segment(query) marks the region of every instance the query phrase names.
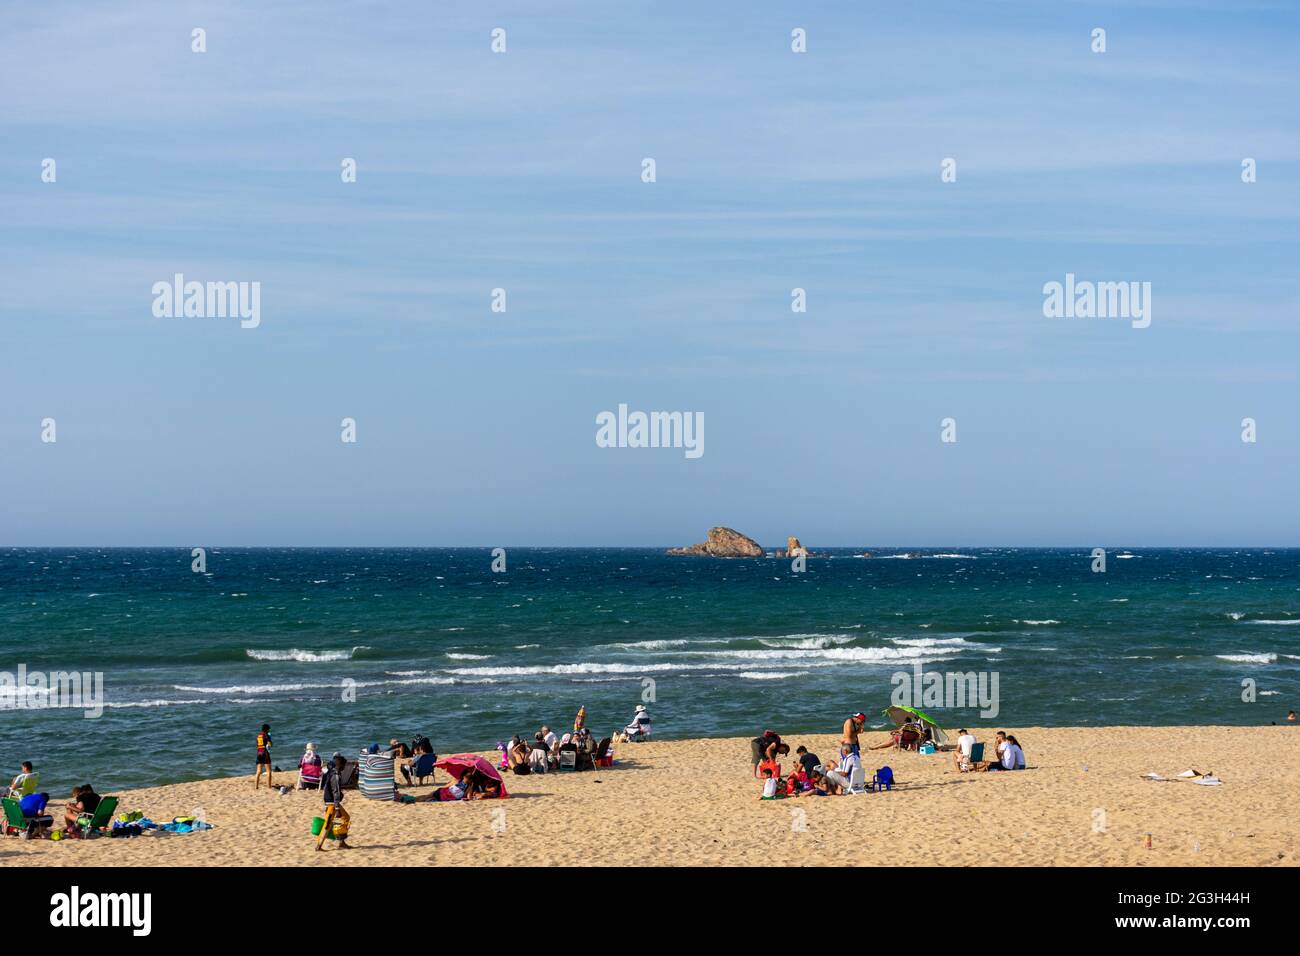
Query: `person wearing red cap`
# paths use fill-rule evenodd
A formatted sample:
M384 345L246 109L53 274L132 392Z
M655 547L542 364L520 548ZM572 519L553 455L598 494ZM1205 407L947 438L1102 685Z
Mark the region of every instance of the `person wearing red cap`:
M866 718L865 713L854 713L844 722L842 744L850 746L853 754L860 755L859 734L865 726Z

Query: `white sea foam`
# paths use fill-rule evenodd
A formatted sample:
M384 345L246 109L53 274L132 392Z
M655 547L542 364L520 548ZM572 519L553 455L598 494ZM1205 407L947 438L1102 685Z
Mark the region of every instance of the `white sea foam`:
M780 648L814 650L847 644L854 640L853 636L825 634L810 634L808 635L792 635L776 638L765 638L759 639L759 643L770 648Z
M1217 658L1226 661L1236 663L1245 663L1260 664L1275 663L1277 660L1277 654L1273 653L1262 653L1258 654L1222 654L1216 655Z
M181 699L177 700L163 699L133 702L113 702L105 703L104 708L109 709L145 708L191 705L210 703L211 701L203 699Z
M1225 615L1235 621L1241 620L1245 616L1244 612L1229 612Z
M962 637L951 637L949 638L888 638L891 642L902 645L916 647L957 646L972 646L987 650L984 645L969 641Z
M455 660L487 660L495 655L488 655L464 653L454 653L448 652L445 656L450 659Z
M808 672L804 671L783 672L779 671L747 671L737 674L740 678L752 680L779 680L802 676L806 676Z
M1026 619L1024 620L1013 620L1013 623L1020 623L1031 626L1059 625L1061 621L1053 619L1035 620Z
M174 689L186 692L220 695L225 694L264 694L329 689L338 690L341 686L341 681L328 683L298 683L255 685L236 685L221 687L205 687L185 685L173 685ZM394 686L418 684L443 685L457 683L454 678L439 676L427 676L393 680L371 681L356 681L350 686L359 687Z
M1300 618L1294 619L1257 619L1248 623L1262 625L1300 625Z
M711 652L680 652L688 654L752 660L793 661L861 662L866 663L909 661L932 658L945 652L927 647L904 647L900 648L886 647L832 647L834 648L813 649L732 650ZM980 648L990 651L994 648Z
M363 645L344 650L334 650L312 651L293 648L286 650L274 650L246 649L245 653L251 659L263 661L331 662L345 660L351 660L358 651L370 649Z
M690 641L683 639L665 639L663 640L649 640L634 642L623 642L600 645L601 648L606 648L622 650L643 650L647 651L668 650L684 647L690 644Z

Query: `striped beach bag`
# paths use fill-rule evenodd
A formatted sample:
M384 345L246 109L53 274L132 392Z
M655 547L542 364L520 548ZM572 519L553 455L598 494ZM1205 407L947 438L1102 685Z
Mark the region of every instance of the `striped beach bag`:
M397 797L394 775L394 756L382 753L371 754L362 752L359 758L359 789L363 797L374 800L394 801Z

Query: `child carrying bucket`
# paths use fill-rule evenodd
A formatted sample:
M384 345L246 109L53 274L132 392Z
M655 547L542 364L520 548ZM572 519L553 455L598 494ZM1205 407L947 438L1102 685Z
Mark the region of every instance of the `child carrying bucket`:
M331 837L336 840L339 849L351 849L346 840L349 828L350 817L342 805L343 793L341 772L346 764L345 758L339 753L335 751L321 783L321 790L326 807L325 818L314 818L312 830L313 834L318 836L316 850L321 851L326 838ZM320 821L318 830L316 821Z

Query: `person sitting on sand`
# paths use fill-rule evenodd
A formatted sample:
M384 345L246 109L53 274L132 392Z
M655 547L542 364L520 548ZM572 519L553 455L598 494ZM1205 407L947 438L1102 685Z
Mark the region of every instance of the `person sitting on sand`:
M341 753L335 752L322 779L321 788L323 800L327 806L324 824L321 829L315 850L322 851L325 839L333 831L338 849L345 850L352 849L346 842L350 824L350 816L342 805L344 797L341 773L347 761Z
M300 775L297 784L298 789L318 788L320 784L322 775L322 762L314 743L308 741L303 755L299 762Z
M99 805L100 797L89 784L84 784L73 789L71 799L65 806L65 831L71 836L79 836L81 831L77 820L83 815L93 815Z
M501 782L489 777L477 770L472 770L467 776L472 778L467 792L466 799L495 799L501 796L502 786Z
M999 742L998 747L999 756L996 760L984 761L974 766L974 769L981 770L985 772L1018 770L1025 769L1025 760L1023 751L1015 737L1011 735L1005 735L1005 739Z
M835 794L843 794L849 789L854 771L860 767L860 756L855 753L851 744L845 742L841 747L841 757L835 769L825 773L825 778L828 792Z
M15 776L8 787L0 787L0 797L22 797L33 793L39 784L39 775L33 771L33 764L29 761L24 761L21 765L20 773Z
M1025 756L1022 747L1017 738L1013 735L1008 735L1007 738L1008 745L1007 750L1012 751L1012 769L1022 770L1026 768ZM1004 752L1004 768L1006 764L1006 757Z
M409 771L413 756L413 749L396 738L390 738L388 749L384 752L393 758L395 769L400 772L408 786L414 782Z
M959 772L970 769L972 747L977 743L976 737L963 727L958 731L957 746L954 752L954 765Z
M529 770L534 774L545 774L550 768L549 755L543 744L539 740L535 746L529 747L526 751Z
M509 770L517 775L526 775L531 772L529 754L530 749L518 735L512 737L507 753Z
M651 729L651 718L644 704L638 704L635 708L635 713L630 723L624 728L623 733L627 740L631 742L642 740L649 736Z
M776 799L786 796L786 783L777 776L772 767L764 765L761 769L761 777L763 781L763 788L760 799Z
M809 752L805 746L801 745L795 751L798 762L806 773L811 774L812 769L821 764L820 758L815 754Z

